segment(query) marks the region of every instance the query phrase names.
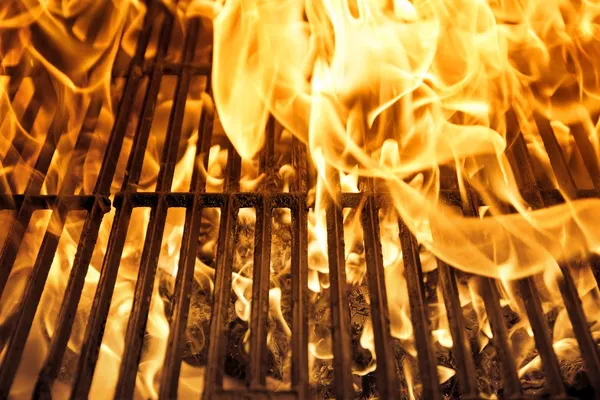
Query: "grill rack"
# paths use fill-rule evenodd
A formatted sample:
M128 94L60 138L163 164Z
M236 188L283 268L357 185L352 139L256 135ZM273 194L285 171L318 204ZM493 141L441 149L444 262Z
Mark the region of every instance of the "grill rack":
M19 308L13 329L0 370L0 397L8 397L23 350L69 211L86 210L87 214L50 348L35 386L35 396L49 398L63 358L88 269L104 214L114 207L116 212L75 375L71 398L86 397L90 389L131 214L136 207L152 208L139 271L115 397L132 398L167 212L170 207L186 207L186 216L167 348L160 383L161 398L176 397L183 347L182 338L186 325L202 208L219 206L221 213L217 258L204 393L204 398L304 397L308 396L308 320L307 199L308 177L305 147L295 141L292 159L298 177L291 193L239 192L241 159L230 147L224 193L207 193L199 165L207 166L214 116L202 113L196 161L189 192L170 193L188 90L192 76L205 75L209 92L211 65L191 64L201 24L199 18L189 21L181 64L164 62L174 20L159 2L151 2L135 53L127 72L113 74L127 79L93 195L75 195L73 185L67 180L57 195L41 195L41 188L57 145L56 136L65 127L55 120L35 164L36 174L32 174L24 194L0 194L0 210L14 210L16 214L0 257L0 296L3 292L33 211L51 209L55 229L46 231ZM335 386L337 398L353 398L349 355L350 329L344 254L342 208L363 206L361 221L364 234L369 295L378 364L375 374L381 398L400 398L391 353L392 346L377 214L378 207L386 202L386 194L374 192L372 182L365 182L363 193L338 193L327 209L327 237L330 274ZM292 215L292 391L270 393L266 392L266 312L268 305L271 215L273 208L290 208ZM257 216L251 315L250 392L223 392L225 316L229 302L234 246L238 232L237 213L243 207L255 207ZM441 398L424 293L423 276L415 238L399 220L400 233L423 398ZM458 294L456 270L438 260L439 277L448 317L459 384L463 398L478 397L474 362L465 330ZM146 193L137 190L162 75L176 75L178 80L155 192ZM567 396L533 277L518 283L547 379L548 391L555 397ZM600 171L585 133L574 129L573 135L595 189L578 190L547 120L536 120L561 189L579 198L600 196ZM506 396L523 396L496 287L492 279L479 277L485 308L489 318ZM590 385L600 394L600 360L568 265L560 265L564 279L558 285L583 356ZM523 137L519 133L509 153L512 164L517 166L523 195L535 209L565 201L558 190L542 190L536 182ZM121 190L110 204L110 190L135 93L144 75L149 78L141 113ZM472 190L469 204L465 204L457 190L442 191L443 201L462 208L465 215L474 216L481 201ZM152 22L162 12L165 16L154 60L144 61L152 30ZM261 172L272 175L274 135L268 135L261 162ZM95 123L84 124L75 147L76 153L88 150ZM17 135L3 164L10 166L25 149L25 139ZM40 108L40 101L32 101L22 117L24 129L29 130ZM95 121L103 104L94 97L85 121ZM589 259L598 282L599 260L593 256Z

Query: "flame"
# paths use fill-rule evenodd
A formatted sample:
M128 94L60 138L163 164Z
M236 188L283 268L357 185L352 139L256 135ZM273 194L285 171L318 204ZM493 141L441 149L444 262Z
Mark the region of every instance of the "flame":
M236 0L227 2L215 17L215 101L228 136L242 157L251 158L262 148L267 114L272 113L284 127L309 145L316 167L321 173L328 164L343 172L382 178L392 193L396 210L414 233L426 222L438 237L421 241L435 256L468 272L513 279L540 273L548 261L599 250L599 239L590 222L596 218L597 200L577 200L567 197L567 204L528 212L504 153L514 132L507 132L507 114L514 111L527 142L546 172L550 171L533 117L548 118L568 159L573 140L565 140L568 126L595 114L597 108L592 101L597 92L594 76L597 66L593 48L597 7L586 1L577 6L563 1L542 2L530 0L522 4L463 1L460 6L450 1L390 3L364 0L350 3L339 0L309 2L291 1L280 3ZM469 182L485 199L507 201L520 212L512 215L495 214L481 221L452 213L439 200L440 183L439 166L454 163L462 169L461 180ZM407 185L406 178L426 170L426 179L418 189ZM562 246L552 239L566 225L569 246ZM390 149L398 155L393 159L385 155ZM571 112L574 103L582 112ZM322 191L332 186L324 182Z
M552 339L560 361L581 358L558 285L562 276L558 263L600 252L600 237L595 222L600 216L598 199L579 199L559 182L543 139L543 129L551 129L579 186L592 186L573 132L582 128L596 160L600 159L598 57L600 6L591 0L571 1L394 0L180 1L162 0L162 5L176 17L172 43L163 62L179 62L188 19L201 18L213 40L201 39L200 57L214 56L211 96L205 92L207 80L193 77L185 108L181 140L171 192L188 192L195 167L206 180L206 192L224 192L227 165L234 149L242 156L240 191L262 191L274 177L259 172L258 155L264 147L269 116L276 118L279 152L290 153L292 137L307 145L316 180L309 192L308 251L311 312L309 348L312 384L331 385L332 349L326 209L337 188L346 193L360 193L366 178L375 178L375 188L388 193L392 203L380 210L379 222L391 334L406 356L399 364L409 398L420 397L420 384L415 366L416 353L398 224L400 216L423 247L418 250L425 279L437 275L437 258L467 273L497 278L503 308L515 316L508 332L521 378L540 370L532 330L513 280L535 275L545 314L556 313ZM117 76L132 59L147 10L141 0L113 1L9 0L0 5L0 65L21 81L0 74L0 188L6 193L23 193L48 134L55 134L57 150L41 187L41 194L56 194L68 186L70 194L93 194L125 81ZM167 217L136 383L136 397L156 398L169 332L170 311L184 230L185 209L172 208ZM149 214L147 209L133 212L90 395L101 398L115 390ZM214 279L220 209L204 209L179 388L180 397L198 396L203 390L204 366L195 364L206 348ZM69 215L28 340L11 395L28 398L47 351L86 215ZM291 386L290 303L285 283L289 280L292 219L289 210L273 211L273 225L267 345L276 366L266 382L269 389L286 390ZM361 362L354 356L352 370L355 377L370 374L377 367L373 328L368 309L363 231L360 222L361 205L342 210L347 283L352 289L349 301L353 316ZM241 208L237 222L240 232L233 269L231 318L246 324L238 344L245 356L249 353L255 210ZM50 212L37 212L29 226L0 305L0 327L10 324L45 231L58 229L50 224ZM154 192L169 119L173 109L176 78L167 75L161 81L137 192ZM534 210L520 194L519 171L513 171L508 156L519 129L532 160L535 177L543 188L557 188L566 200L565 204ZM67 349L77 357L98 283L115 213L113 209L103 220ZM464 312L473 312L479 353L489 345L493 335L477 279L468 279L458 287ZM110 193L120 192L149 82L145 76L138 85ZM595 339L600 338L598 289L588 264L570 268ZM484 202L475 218L442 203L443 168L454 169L464 201L469 188L477 192ZM428 302L433 338L441 348L454 345L440 287ZM199 144L198 121L205 112L217 116L207 163L196 157ZM298 171L283 157L275 170L279 190L293 193ZM144 60L156 57L162 14L157 19ZM80 153L74 151L84 127L94 125L88 149ZM54 383L53 396L68 397L71 383L67 376ZM438 364L440 383L450 380L456 371ZM244 389L244 383L227 376L224 387ZM517 212L507 216L496 204L506 203ZM32 122L25 118L30 108L40 108ZM13 214L1 212L2 220L12 221ZM24 138L25 150L13 144ZM99 102L98 115L89 112Z

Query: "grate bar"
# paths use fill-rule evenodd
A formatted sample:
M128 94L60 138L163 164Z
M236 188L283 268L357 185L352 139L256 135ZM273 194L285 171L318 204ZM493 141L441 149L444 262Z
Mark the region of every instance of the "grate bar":
M381 398L390 399L399 399L399 392L396 377L395 359L391 356L394 352L390 328L387 293L380 236L380 228L375 196L371 195L367 198L361 214L361 221L364 234L365 255L366 261L368 286L377 363L376 373L378 394Z
M538 114L534 114L535 121L549 158L551 161L552 166L560 188L562 190L570 197L576 196L576 187L573 178L569 172L564 156L556 137L548 120ZM527 158L528 164L530 159Z
M53 211L49 224L40 248L21 301L19 306L17 326L11 337L10 342L5 351L8 360L16 360L21 358L32 323L56 252L61 235L63 231L68 213L68 205L59 199L57 209ZM78 161L75 155L87 152L89 147L91 134L94 130L96 124L84 125L81 129L74 150L66 168L66 172L74 170ZM16 374L18 363L5 362L0 367L0 394L9 392ZM101 103L94 102L88 110L88 115L94 122L100 110ZM69 195L73 190L72 179L64 181L59 195Z
M250 334L250 389L258 389L266 385L266 371L268 364L267 329L269 302L271 235L272 228L271 223L272 211L270 199L266 196L256 209L256 219L255 238L252 291L252 302Z
M437 263L440 282L447 314L448 321L453 341L453 358L456 363L459 382L461 386L461 392L468 396L478 396L476 376L476 372L469 342L465 333L466 329L460 301L456 277L456 270L445 263L438 259Z
M209 342L204 380L204 389L203 398L210 399L215 398L215 392L222 387L224 370L225 347L227 338L226 333L226 320L230 299L234 253L234 245L237 241L238 233L237 219L239 210L233 194L229 194L225 203L221 210L221 216L219 228L218 249L215 272L212 311L209 332ZM239 186L240 166L241 162L240 157L231 146L228 158L228 174L225 185L231 192L235 192Z
M594 187L596 191L600 190L600 167L592 144L588 136L582 123L578 123L571 127L571 132L573 135L576 144Z
M66 348L84 283L85 273L90 262L97 238L102 217L110 208L110 202L105 197L97 197L82 229L79 243L72 269L56 324L57 328L53 336L47 357L38 377L34 390L34 398L51 398L50 392L52 384L58 375L64 352Z
M475 277L479 290L479 294L482 296L493 336L491 339L493 342L497 357L501 365L501 370L504 387L507 396L518 397L522 395L522 388L512 351L512 347L505 323L503 311L500 304L500 298L495 281L489 278L483 277Z
M22 75L20 76L17 74L8 74L4 73L1 75L8 75L14 78L12 79L9 78L6 89L3 89L2 92L7 93L8 104L12 104L20 87L24 80ZM0 107L0 123L3 123L11 107L7 106L5 107Z
M162 370L160 385L160 398L177 398L178 382L181 367L181 360L183 352L183 338L187 324L190 302L190 293L196 262L196 256L204 203L203 198L200 194L205 190L205 177L197 166L201 165L207 171L208 157L212 135L214 114L203 108L200 122L200 127L195 165L191 181L190 192L195 192L193 203L191 207L187 206L184 230L180 252L180 258L173 298L173 310L170 322L170 328L165 355L164 366ZM210 92L210 74L205 89Z
M28 135L21 134L16 134L4 158L0 164L6 167L15 166L23 156L26 149L27 142L31 140ZM22 127L25 132L30 132L34 124L42 105L43 94L41 90L35 90L33 97L27 106L21 118L22 124L21 122ZM7 179L7 176L6 172L0 169L0 175L3 179ZM10 190L10 181L7 181L7 188L11 192L14 190ZM40 85L41 83L39 79L35 79L36 85Z
M23 294L23 299L20 303L17 313L18 317L18 321L16 327L11 336L4 356L7 361L3 362L0 368L0 397L4 398L8 398L9 394L19 363L13 360L20 360L24 349L27 338L46 280L64 225L64 217L66 217L66 210L63 208L53 213L49 224L49 228L45 235L31 275Z
M152 1L149 6L142 30L139 37L136 52L130 64L129 70L122 96L119 102L118 113L112 129L108 145L104 153L103 161L94 192L100 194L109 194L112 182L117 166L118 158L123 142L131 113L131 108L134 103L137 89L142 77L142 67L145 53L150 40L153 25L152 22L157 18L160 4L158 2ZM167 28L163 25L162 29L163 31Z
M292 147L292 162L297 174L293 184L294 189L302 195L296 196L296 201L291 210L293 231L292 235L291 271L292 275L291 290L292 314L292 386L297 389L299 399L308 397L309 390L308 367L308 249L308 222L306 198L307 184L307 166L306 149L294 136Z
M2 295L15 262L21 243L34 211L29 196L38 194L41 189L41 185L35 185L36 175L34 172L30 178L24 200L20 206L16 216L8 229L9 233L2 249L0 256L0 292L0 298ZM37 99L41 95L41 91L36 91L32 100L24 113L22 125L24 130L29 131L34 124L34 120L41 106L41 99ZM18 135L15 140L20 137L22 138L12 145L7 157L14 153L17 158L23 147L25 142L25 138ZM46 173L49 167L50 161L43 160L38 156L34 169ZM50 130L47 135L46 143L49 137L55 137L55 129L62 127L54 120ZM56 147L56 143L51 142L52 154L48 154L51 158ZM10 165L15 163L16 159L8 162L5 160L1 163ZM48 155L45 151L43 155Z
M453 358L456 364L457 375L460 391L467 397L474 398L478 396L478 391L475 364L472 356L470 343L466 334L466 330L462 307L460 303L459 291L457 284L457 270L441 260L436 258L439 282L443 297L448 320L449 328L453 343ZM445 199L447 204L464 208L469 206L469 202L468 197L463 197L459 195L454 199ZM431 232L435 237L435 232Z
M598 355L597 347L588 327L589 325L578 294L577 288L569 269L571 265L559 264L564 279L558 281L559 289L564 300L566 309L571 321L585 364L588 377L596 393L600 393L600 361Z
M501 368L501 374L505 392L508 397L514 397L519 398L522 394L522 388L512 350L512 346L505 323L504 314L500 302L500 297L496 281L490 278L481 276L474 276L479 295L482 297L492 333L491 341L493 342L497 360L500 364ZM463 213L468 217L477 217L477 207L480 203L474 195L474 191L469 191L470 195L467 204L463 204Z
M573 263L560 262L559 265L563 278L558 280L558 286L560 291L584 360L587 374L596 393L600 393L600 360L595 342L589 329L587 319L580 300L577 289L570 270ZM547 147L553 169L557 176L561 176L568 182L573 183L572 177L565 162L563 154L555 138L551 145L552 151ZM530 181L534 180L531 165L527 156L527 150L523 142L522 135L519 135L519 146L514 149L515 152L521 153L519 157L527 159L526 167L520 171L522 175L529 175L526 179ZM536 190L536 194L531 204L534 209L543 208L546 204L540 192ZM546 130L551 129L548 121L535 121L543 127L539 130ZM565 191L576 193L574 183L572 188Z
M103 216L110 207L110 202L107 197L100 195L109 193L111 184L116 168L117 160L124 138L132 104L141 75L139 66L143 61L145 50L149 42L152 24L150 23L156 16L158 6L156 2L152 2L148 10L143 28L139 37L135 55L130 65L125 87L119 105L118 111L105 152L101 168L94 191L98 194L95 198L91 211L87 215L78 245L73 265L59 314L55 333L52 339L48 355L41 370L33 393L40 397L49 398L52 384L57 377L66 348L83 288L86 275L97 239ZM82 371L78 363L76 377L83 372L88 376L89 381L78 387L78 382L74 386L73 392L77 398L77 391L87 394L93 373ZM97 355L85 354L92 351L93 345L88 347L84 344L81 350L82 359L95 362ZM120 223L128 226L128 221ZM90 333L86 332L86 339ZM116 215L121 215L118 210ZM119 222L117 217L114 222Z
M117 209L111 230L108 247L104 259L100 279L95 297L93 302L75 375L76 379L71 398L87 397L90 388L101 343L104 329L117 277L118 270L133 206L130 197L130 193L126 193L121 204L115 204ZM160 71L157 67L153 73L145 95L142 115L134 139L133 148L128 161L126 176L123 183L123 191L130 189L134 190L142 168L144 149L147 143L161 78ZM161 31L157 59L165 55L174 18L168 13ZM118 153L110 155L105 152L105 161L110 160L116 164ZM102 177L107 180L99 180L96 190L102 190L108 181L108 177ZM114 172L110 163L106 169L110 172ZM110 182L107 188L110 189Z
M349 289L347 283L345 265L343 221L342 208L338 200L330 197L327 201L326 211L327 241L330 287L330 300L332 320L333 363L335 375L334 380L336 397L345 399L354 397L354 391L352 385L352 378L351 369L352 361L349 350L351 348L350 315L349 305L347 301L349 297ZM333 182L336 195L339 191L339 177L333 169L329 168L328 175Z
M415 238L403 222L399 219L400 238L404 262L406 282L410 301L409 304L417 351L417 357L423 390L422 395L424 399L440 399L439 382L437 371L435 355L433 352L430 324L426 311L425 297L423 291L423 279L420 258L416 248Z
M266 194L256 208L255 243L254 250L251 312L250 335L250 364L249 369L251 389L259 389L266 384L266 372L268 364L267 331L269 304L271 245L272 219L272 211L270 198ZM261 162L261 169L265 176L263 187L266 191L270 189L270 185L273 181L272 171L275 135L274 128L274 119L270 116L266 131L266 139Z
M552 394L559 396L563 396L565 391L557 358L553 350L551 338L549 334L549 329L545 320L538 291L535 285L533 278L527 278L517 281L517 287L522 297L523 304L528 317L531 328L534 334L535 343L543 363L544 373L545 371L548 387ZM518 160L525 163L520 165L520 172L524 183L532 183L535 181L529 161L529 157L522 134L518 134L514 144L511 150L513 154L512 160ZM537 116L536 123L537 123L545 145L552 146L552 140L549 136L555 136L547 130ZM533 186L533 196L529 196L528 200L534 204L539 202L539 192L535 190L536 186ZM557 177L562 182L561 185L569 186L568 180L565 176Z
M148 231L144 245L138 277L135 288L133 304L126 332L125 340L126 346L123 353L115 396L125 398L132 397L134 392L139 360L141 355L146 329L147 318L150 306L157 267L168 210L168 206L164 196L160 196L157 207L152 209ZM161 193L170 190L173 177L185 108L185 104L190 84L190 75L184 70L178 82L175 99L167 129L167 137L162 156L156 187L157 192ZM184 59L189 60L193 58L195 45L199 27L198 20L194 19L190 24L184 48Z
M553 395L560 396L565 395L564 387L557 358L553 350L551 336L550 338L548 327L545 320L538 292L533 279L529 278L517 281L517 286L521 294L525 309L526 310L531 328L534 334L534 339L542 360L548 386Z

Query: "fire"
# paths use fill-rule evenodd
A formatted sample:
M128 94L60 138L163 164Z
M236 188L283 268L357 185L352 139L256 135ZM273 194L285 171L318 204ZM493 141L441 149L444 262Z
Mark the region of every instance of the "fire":
M534 276L544 314L553 322L552 341L556 355L564 364L582 357L561 293L566 262L595 340L600 340L598 288L589 264L575 261L600 252L599 200L579 198L573 187L597 190L600 152L598 133L600 6L593 1L541 0L507 1L455 0L318 0L256 1L167 0L148 6L143 1L61 1L11 0L0 7L0 77L0 187L3 193L54 195L106 195L115 203L122 191L152 194L159 191L172 116L179 111L178 87L183 79L166 72L156 83L153 71L165 72L174 65L201 66L213 61L210 94L206 77L192 76L186 89L172 181L166 192L193 192L194 179L202 179L205 193L225 193L235 152L241 156L239 192L294 192L299 176L289 157L294 139L306 144L311 168L308 221L309 360L311 385L321 394L332 391L334 347L330 301L333 291L329 267L327 211L339 192L356 194L360 205L342 209L344 264L352 329L352 383L355 390L368 391L365 377L379 368L368 286L365 241L361 218L369 185L388 199L377 215L396 371L403 378L402 391L409 399L421 396L415 337L398 220L402 220L417 239L435 352L446 355L455 344L439 279L438 260L457 268L459 302L469 326L472 351L483 358L495 339L485 303L481 276L493 279L504 309L511 317L508 335L521 380L526 381L542 369L530 320L516 281ZM31 397L49 352L88 213L71 211L61 216L58 210L36 212L22 229L26 231L0 301L0 359L6 356L18 311L46 231L60 237L11 389L11 398ZM151 296L135 386L135 396L157 399L168 346L186 223L186 209L172 206L167 213ZM142 264L145 240L154 218L149 207L136 207L131 215L88 396L105 397L116 391ZM203 391L216 274L221 208L204 207L202 211L178 393L182 397L199 396ZM269 359L268 390L288 390L292 387L291 270L292 215L289 209L273 209L266 337ZM226 319L233 370L247 370L251 351L256 208L239 208L229 304ZM101 288L118 215L113 207L102 219L60 370L50 389L54 397L70 396L94 303ZM519 131L533 163L534 187L523 188L524 177L512 157ZM456 186L466 206L474 190L481 199L478 216L465 217L464 210L445 205L444 194ZM565 203L544 207L533 204L526 190L557 190ZM553 163L548 135L552 134L575 180L571 186ZM270 134L276 136L276 168L262 172L260 157ZM438 360L436 377L441 385L455 378L455 365ZM202 21L196 47L191 53L185 47L192 20ZM103 182L105 152L119 152L108 181ZM215 119L211 141L206 148L198 122ZM38 176L38 156L55 146L46 172ZM244 377L226 376L225 389L244 389ZM11 226L19 222L17 213L0 211L0 220ZM145 124L150 124L147 143L138 155L138 142ZM492 383L477 391L492 396L497 387ZM123 134L122 143L113 148L111 134ZM130 109L127 119L119 119L119 107ZM445 172L450 169L457 177L449 184ZM13 241L0 231L0 244ZM143 36L149 45L139 50ZM129 171L137 162L139 173Z

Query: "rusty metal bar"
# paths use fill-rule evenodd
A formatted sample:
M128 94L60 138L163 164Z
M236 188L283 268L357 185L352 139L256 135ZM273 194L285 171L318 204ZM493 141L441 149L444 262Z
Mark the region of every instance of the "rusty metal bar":
M30 178L24 200L17 212L17 214L8 228L9 233L0 253L0 290L0 297L1 297L7 283L28 225L34 211L30 201L29 196L38 194L41 189L41 184L36 184L35 172ZM22 126L24 130L28 132L33 126L35 118L38 113L41 106L41 91L36 91L32 100L25 111L23 117ZM14 164L18 158L19 153L22 151L25 144L25 139L22 134L17 136L7 156L15 159L7 163L5 159L1 164ZM38 158L36 161L35 169L46 173L49 166L50 161ZM47 134L47 136L53 136L57 133L55 129L60 129L64 126L54 119L51 130ZM53 143L51 155L45 152L41 155L47 156L51 159L56 147L56 143ZM9 156L14 153L14 157Z
M512 350L512 346L505 323L504 315L500 303L500 298L497 287L494 280L484 277L476 277L479 294L483 299L490 326L493 336L491 340L496 351L496 355L501 366L501 371L504 389L508 397L518 397L522 395L522 388Z
M456 270L441 260L437 259L437 268L439 280L439 285L442 291L448 320L449 328L452 337L453 345L452 355L457 367L457 375L460 391L464 396L473 398L478 396L477 378L475 366L468 337L467 337L462 307L461 307L457 282ZM465 199L460 195L455 197L454 201L446 201L451 205L459 207L466 208L470 206L470 202L467 195ZM435 241L435 229L432 233Z
M546 382L551 393L556 396L561 396L565 395L565 391L557 358L554 352L548 326L545 320L538 291L532 278L528 278L517 281L517 286L520 292L522 299L529 321L532 330L534 334L534 339L542 361L544 371L546 375Z
M423 290L423 281L421 265L419 254L416 247L415 239L404 223L399 219L400 237L408 292L410 301L409 302L411 316L417 352L417 357L423 390L422 394L423 398L430 399L440 399L439 380L437 372L437 362L434 352L429 319L426 312L427 307Z
M31 140L29 136L18 131L13 138L12 143L0 165L6 167L15 166L19 161L26 149L27 142ZM29 132L32 128L39 112L42 106L43 100L45 94L39 88L34 91L33 97L27 106L21 118L21 125L24 132ZM0 176L6 179L4 168L0 172ZM36 78L36 82L41 86L40 80Z
M500 297L495 280L486 277L478 276L474 277L478 290L478 294L482 297L492 333L492 342L496 351L496 357L501 367L501 374L505 392L508 397L513 397L517 398L522 396L522 388L517 369L516 363L513 356L511 343L506 326L504 315L500 302ZM477 216L476 210L480 204L473 191L469 191L470 195L467 204L462 204L464 214L472 218ZM456 205L461 203L459 199Z
M269 303L271 244L272 218L272 203L267 193L262 195L262 200L256 208L256 216L253 269L251 317L250 326L250 350L249 381L251 389L261 389L266 383L266 376L268 364L267 330ZM274 119L270 117L267 125L265 143L260 164L260 171L266 175L262 186L265 191L271 190L274 147L275 138L274 125Z
M264 196L262 201L256 209L256 218L253 275L252 292L252 303L250 333L250 389L259 389L266 384L266 373L268 365L267 328L269 304L271 236L272 225L271 223L272 215L271 200Z
M126 192L121 203L117 207L106 254L104 259L97 291L92 306L83 344L77 366L73 390L71 394L72 398L87 397L91 385L100 347L116 279L133 206L130 199L130 195ZM122 191L135 190L141 171L144 155L161 80L161 73L160 68L155 68L146 92L142 114L137 128L132 150L127 165L127 173L123 183ZM161 31L156 59L160 60L165 56L168 46L173 23L173 16L168 13ZM103 189L108 182L107 190L111 186L108 177L104 176L97 184L97 188ZM117 162L118 154L106 159L109 163ZM110 164L107 168L112 169Z
M594 187L596 190L600 190L600 167L598 163L598 160L593 147L582 123L578 123L570 127L576 144Z
M215 397L215 392L222 388L224 369L224 355L227 338L226 333L226 319L230 301L234 252L238 234L237 218L239 209L233 193L239 189L239 181L241 165L240 157L231 146L228 156L228 174L225 184L226 190L229 194L225 203L221 210L221 217L219 229L218 250L215 272L213 299L206 367L205 368L203 399L211 399Z
M292 158L292 163L296 171L296 178L293 183L293 188L300 194L296 197L296 202L291 209L292 221L292 251L291 258L292 288L291 292L292 314L292 386L298 391L298 399L306 398L309 392L308 365L308 228L307 223L308 219L306 199L307 183L307 166L306 149L297 139L293 137Z
M390 399L398 399L400 394L397 380L392 339L391 335L386 285L381 243L378 210L375 196L368 195L361 214L361 221L363 230L369 294L376 357L377 361L376 376L378 393L381 398Z
M553 350L551 337L544 316L540 296L534 281L531 277L517 281L517 286L522 297L523 304L525 308L534 337L535 343L541 357L546 378L549 389L553 395L560 396L564 395L565 391L557 358ZM518 170L524 185L530 184L533 191L532 195L527 199L534 207L541 202L540 192L536 190L535 181L530 162L530 158L521 133L519 133L511 150L513 160L517 160L523 164L518 164ZM559 157L564 164L564 158L556 152L559 148L550 126L542 121L541 117L536 116L536 123L547 149L552 149L552 153L555 157ZM556 175L562 188L567 192L574 191L574 186L570 175ZM517 170L517 166L513 165L513 169Z
M329 182L333 182L333 188L336 198L328 197L326 208L327 243L330 285L330 301L332 316L333 363L335 376L334 380L336 396L341 399L354 398L354 393L351 370L352 360L349 350L351 346L351 332L350 313L348 301L349 295L349 289L346 277L344 246L344 237L342 209L339 200L340 183L338 173L333 168L328 167L327 175Z
M19 305L18 322L6 349L6 360L15 360L21 358L32 323L53 261L69 210L68 205L59 197L58 204L53 212L45 234L21 301ZM69 160L66 171L74 170L78 161L75 155L87 152L95 126L95 123L89 125L83 124L73 151L73 155ZM8 394L16 373L18 364L11 362L4 362L0 367L0 396L4 393ZM90 106L86 117L95 121L100 111L102 101L96 100ZM72 190L71 180L66 179L59 194L63 196L71 194ZM49 135L54 133L49 131Z
M51 342L49 352L38 377L34 391L36 397L50 398L51 386L57 376L68 341L83 288L86 275L96 242L103 217L110 207L110 202L107 197L116 168L118 156L125 136L126 128L137 87L141 77L140 68L150 36L152 24L150 23L156 16L158 8L155 2L148 9L145 22L139 37L136 52L130 66L124 90L120 100L115 123L112 128L95 188L96 198L92 209L87 215L82 231L63 301L58 316L56 330Z
M535 112L534 118L545 147L551 162L552 167L558 182L559 187L570 197L574 196L576 192L576 186L572 176L569 171L564 155L551 126L549 121L544 117L536 113ZM527 160L529 164L529 157Z
M187 208L177 277L173 297L173 311L171 316L169 336L165 356L164 365L161 376L159 397L164 399L177 398L178 382L181 366L183 350L183 338L187 324L190 302L190 293L196 261L197 248L204 203L203 198L199 195L205 191L205 177L197 166L201 165L207 171L208 156L212 134L214 114L204 109L200 121L200 126L195 165L191 182L190 191L195 193L193 205ZM210 76L205 90L210 93Z
M588 377L596 393L600 393L600 360L595 342L589 329L587 319L580 300L576 286L570 271L571 263L559 262L558 264L563 276L562 280L558 279L558 285L577 340L585 363ZM539 118L536 122L540 131L546 131L545 135L554 137L545 139L551 144L546 146L555 175L562 177L568 186L565 190L562 183L560 187L568 193L576 193L576 188L563 156L562 152L547 120ZM535 181L526 148L522 142L523 138L520 134L521 146L514 148L514 153L519 153L518 157L525 160L525 164L519 166L524 167L520 171L521 176L525 176L527 182ZM547 205L540 191L535 191L536 185L532 188L536 194L530 203L534 209L540 209Z
M439 259L437 263L441 289L443 294L449 326L453 341L453 358L456 363L459 383L462 394L473 397L478 395L476 371L471 351L471 347L468 340L461 306L456 278L456 270Z
M133 396L139 361L143 346L147 320L161 247L168 209L168 205L164 196L160 196L157 207L152 209L151 215L142 255L141 263L135 288L131 314L128 322L125 339L126 346L123 353L115 396L119 398L128 398ZM167 129L167 135L161 159L161 167L157 178L156 191L160 193L169 191L172 183L181 133L186 101L191 77L184 69L176 87L176 94ZM194 19L190 23L184 47L184 59L189 60L193 59L199 27L199 19ZM132 173L133 178L137 177Z

